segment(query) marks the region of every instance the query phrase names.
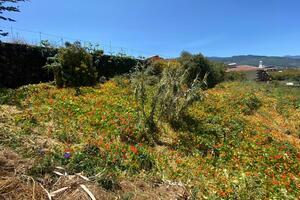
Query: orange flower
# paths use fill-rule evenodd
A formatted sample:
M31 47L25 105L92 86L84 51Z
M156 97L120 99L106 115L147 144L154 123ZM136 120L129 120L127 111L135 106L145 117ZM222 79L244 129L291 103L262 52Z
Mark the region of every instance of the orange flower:
M279 185L280 184L279 181L275 180L272 180L272 184L275 185Z
M182 161L178 159L176 161L177 164L180 164Z
M51 106L54 102L54 100L53 99L49 99L49 104L51 104Z
M280 155L275 155L274 158L275 159L277 160L282 158L282 156Z
M228 194L224 191L220 191L219 194L221 197L226 197L227 195Z
M284 174L282 174L281 177L282 179L286 179L287 176Z
M246 176L249 176L247 177L251 176L251 172L246 172L246 174L245 172Z
M138 149L134 146L132 145L131 144L130 149L134 154L137 154L138 153Z

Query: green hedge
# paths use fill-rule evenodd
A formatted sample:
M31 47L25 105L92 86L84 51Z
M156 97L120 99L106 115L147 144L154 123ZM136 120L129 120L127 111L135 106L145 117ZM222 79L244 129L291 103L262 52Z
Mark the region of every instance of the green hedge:
M9 87L13 88L18 87L22 85L31 84L53 80L53 75L47 72L47 70L42 68L46 63L47 58L55 55L57 50L53 49L45 48L33 46L17 44L0 43L0 87Z
M23 85L40 83L41 82L48 82L54 80L53 73L48 71L44 67L46 64L48 57L53 57L57 53L58 49L40 47L38 46L33 46L18 44L0 43L0 87L4 87L15 88ZM107 78L110 78L116 75L120 75L125 73L129 73L132 68L137 64L138 60L134 58L121 55L119 56L114 56L98 54L92 54L93 58L93 63L94 67L96 67L99 77L104 76Z
M104 76L108 78L115 77L113 76L129 73L136 65L140 61L136 59L131 57L125 56L118 56L100 55L94 54L93 56L94 64L96 68L99 75L100 76Z

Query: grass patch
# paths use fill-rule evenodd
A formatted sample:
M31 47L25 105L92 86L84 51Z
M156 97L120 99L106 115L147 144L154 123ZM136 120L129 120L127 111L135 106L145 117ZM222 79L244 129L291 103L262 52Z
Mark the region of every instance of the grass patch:
M1 145L9 146L29 157L36 162L30 173L38 177L50 171L54 166L62 165L71 173L83 172L86 176L92 176L99 173L105 172L102 179L96 181L108 190L116 190L120 179L125 178L154 179L180 181L186 184L193 193L196 199L206 198L211 199L290 199L297 198L300 193L300 154L299 150L300 112L299 108L300 92L297 88L287 88L271 85L248 82L235 82L223 83L212 89L206 90L204 102L192 104L185 116L172 125L161 123L158 128L162 135L160 144L156 146L150 146L139 139L140 131L137 121L139 117L136 111L136 103L126 80L122 80L122 84L112 81L93 87L80 87L81 95L76 96L73 90L69 88L58 89L48 84L31 85L15 90L1 90L0 95L1 102L0 111L0 129ZM8 112L8 108L13 108L17 101L19 112Z

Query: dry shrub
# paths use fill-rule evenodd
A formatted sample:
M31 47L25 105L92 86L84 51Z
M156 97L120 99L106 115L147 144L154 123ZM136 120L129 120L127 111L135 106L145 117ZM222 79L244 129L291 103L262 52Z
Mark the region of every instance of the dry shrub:
M47 200L48 198L46 193L40 185L32 179L28 177L27 178L23 177L24 178L16 177L2 177L0 180L0 199L11 200L18 200L16 199L25 200L30 200L34 199L41 200Z
M203 99L203 91L202 89L206 83L206 81L208 74L205 74L203 79L200 80L200 74L195 75L192 81L186 81L191 78L189 71L189 68L186 69L182 66L176 64L176 67L172 66L167 67L163 70L161 77L158 83L153 86L147 84L148 77L145 65L137 65L134 72L131 77L131 82L134 89L135 99L138 104L138 111L141 117L140 118L142 126L144 126L144 136L147 141L152 144L156 142L158 138L158 130L157 125L159 121L171 122L178 121L192 104L197 101ZM172 65L172 63L168 64Z
M65 187L69 187L69 188L62 192L57 194L54 199L61 200L90 200L90 198L88 194L84 191L80 185L82 184L86 186L95 197L97 199L104 199L102 200L109 199L114 199L112 194L111 194L100 187L96 184L83 179L81 177L74 175L70 175L72 176L64 176L60 177L56 183L53 186L51 191L53 192Z
M9 150L5 149L5 150L0 151L0 177L11 177L17 174L23 173L30 167L30 163L26 161L20 159L18 155L15 153Z

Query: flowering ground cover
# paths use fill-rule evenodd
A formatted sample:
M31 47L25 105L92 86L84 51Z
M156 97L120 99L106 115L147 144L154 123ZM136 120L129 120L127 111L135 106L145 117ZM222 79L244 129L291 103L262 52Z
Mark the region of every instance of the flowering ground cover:
M29 85L15 90L0 90L0 134L1 146L10 147L26 158L32 158L33 166L27 173L36 178L42 178L54 170L54 166L63 166L70 173L83 172L84 175L91 177L99 173L106 173L100 178L95 180L101 187L114 190L118 180L140 180L149 181L168 180L176 182L181 182L189 189L191 197L195 199L297 199L300 195L300 90L296 88L284 88L278 86L254 83L231 82L219 84L215 88L205 91L205 99L193 105L179 123L175 124L159 123L159 130L161 134L159 145L149 146L140 137L141 128L137 122L139 117L136 111L136 104L127 79L109 81L105 84L94 87L82 87L80 96L72 89L58 89L50 84Z

